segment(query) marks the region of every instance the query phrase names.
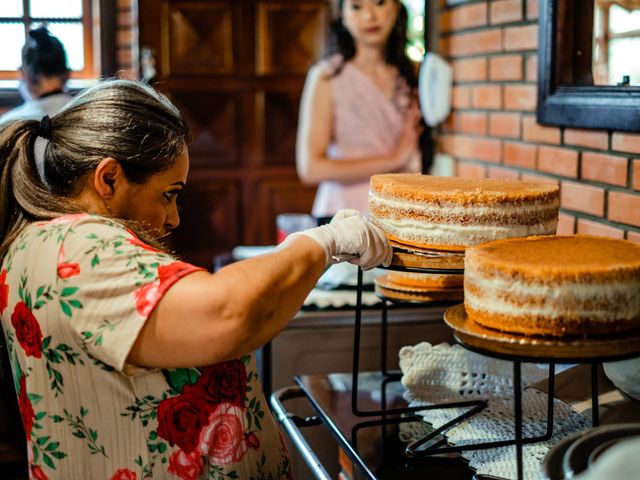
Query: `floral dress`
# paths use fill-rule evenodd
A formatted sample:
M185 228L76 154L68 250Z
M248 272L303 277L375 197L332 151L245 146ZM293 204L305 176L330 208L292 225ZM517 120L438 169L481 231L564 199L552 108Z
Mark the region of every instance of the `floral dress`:
M147 317L172 284L198 268L148 246L120 224L98 216L80 214L32 224L21 233L4 258L0 272L0 313L27 441L30 478L35 479L206 479L277 479L290 477L290 463L284 442L269 411L259 382L253 355L201 368L164 370L139 368L125 361Z

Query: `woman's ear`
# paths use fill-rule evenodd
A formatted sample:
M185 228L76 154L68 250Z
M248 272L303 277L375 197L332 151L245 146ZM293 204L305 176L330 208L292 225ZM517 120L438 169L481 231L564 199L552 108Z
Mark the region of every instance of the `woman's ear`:
M117 160L111 157L106 157L100 161L95 170L94 175L94 188L98 195L104 200L108 200L115 196L118 189L122 187L122 182L127 180L121 166Z

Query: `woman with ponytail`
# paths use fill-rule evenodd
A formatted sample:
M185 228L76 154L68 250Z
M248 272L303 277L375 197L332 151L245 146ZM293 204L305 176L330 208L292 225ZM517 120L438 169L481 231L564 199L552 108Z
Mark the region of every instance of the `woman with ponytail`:
M177 109L164 97L145 85L124 80L103 82L78 95L57 114L37 120L15 120L0 127L0 319L24 430L31 479L152 479L290 478L289 457L259 384L253 352L272 339L291 320L326 267L344 257L366 269L390 261L391 251L383 233L354 211L341 211L331 224L291 235L275 252L227 266L214 274L180 260L163 246L162 239L180 224L176 199L186 185L189 163L187 126Z
M311 185L319 185L312 212L317 217L332 216L339 208L353 208L367 213L368 186L370 175L398 171L420 171L421 167L418 139L421 129L417 98L417 80L414 68L404 51L406 42L407 12L400 0L338 0L338 17L331 25L331 37L327 59L313 66L308 73L301 101L296 154L297 169L300 180Z

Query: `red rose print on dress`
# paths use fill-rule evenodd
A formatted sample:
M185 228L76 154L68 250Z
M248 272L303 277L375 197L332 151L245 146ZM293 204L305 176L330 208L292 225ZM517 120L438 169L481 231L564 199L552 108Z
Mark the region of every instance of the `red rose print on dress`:
M3 313L7 306L8 306L8 302L9 286L6 282L7 269L3 269L0 275L0 313Z
M202 472L204 465L203 459L198 451L194 451L187 455L183 450L178 450L173 453L169 459L169 463L168 472L177 476L182 480L196 480Z
M35 465L31 465L30 470L31 468L31 479L34 480L49 480L45 473L43 471L40 467Z
M127 238L127 242L132 245L138 246L146 250L153 252L157 252L159 251L155 248L150 246L145 243L137 237L129 230L127 231L132 234L132 238Z
M136 473L126 468L121 468L116 471L113 475L110 480L135 480L138 478L137 477Z
M258 436L253 432L251 432L251 433L247 435L246 440L248 446L252 449L257 450L260 446L260 440Z
M134 294L136 309L139 315L146 318L155 307L162 296L175 281L187 274L201 269L202 268L183 262L178 261L167 265L162 265L158 267L158 279L152 282L142 285Z
M190 453L198 446L198 439L201 431L208 421L208 414L207 405L203 403L199 397L193 394L191 389L185 388L182 394L175 397L168 398L162 401L157 408L158 428L157 432L158 436L168 441L172 446L177 445L186 453Z
M32 356L36 358L41 358L42 334L39 323L31 311L24 302L21 301L16 304L11 317L11 322L16 332L16 336L19 343L27 356Z
M204 398L209 404L229 403L236 406L243 407L246 393L246 370L243 362L239 360L233 360L202 368L202 373L194 386L201 391Z
M209 415L209 423L202 431L200 438L199 449L202 454L209 457L213 463L224 466L236 462L240 461L247 451L248 446L245 437L243 422L244 416L243 410L233 405L226 403L222 403Z
M63 279L66 279L80 274L80 267L78 263L64 263L64 245L61 245L59 253L57 272L58 276Z
M19 378L19 390L18 403L27 440L30 438L31 433L35 417L35 414L31 402L28 397L26 385L26 378L24 375Z

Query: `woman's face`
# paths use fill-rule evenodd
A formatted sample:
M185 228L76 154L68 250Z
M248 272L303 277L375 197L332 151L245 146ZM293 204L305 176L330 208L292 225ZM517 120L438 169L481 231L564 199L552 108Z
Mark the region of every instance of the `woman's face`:
M169 234L171 230L177 227L180 221L176 203L177 197L186 184L189 166L189 156L186 147L169 169L149 177L144 184L139 184L128 182L125 194L126 200L120 203L118 217L141 222L160 238Z
M399 9L398 0L344 0L342 8L342 16L344 25L354 39L357 44L376 46L384 47L395 24Z

